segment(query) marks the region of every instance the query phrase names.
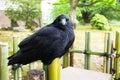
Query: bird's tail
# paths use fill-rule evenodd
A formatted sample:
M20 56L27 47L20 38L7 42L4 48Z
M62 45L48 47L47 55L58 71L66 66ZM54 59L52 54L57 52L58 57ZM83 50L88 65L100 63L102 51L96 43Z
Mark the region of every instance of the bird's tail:
M18 51L17 54L13 54L12 56L8 57L8 61L9 59L8 64L9 65L11 65L19 63L18 62L18 53L20 53L20 51Z
M8 67L10 65L12 65L16 63L16 61L12 59L10 59L8 63Z
M8 64L8 65L12 65L12 70L14 71L21 67L23 65L19 63L19 57L18 57L21 53L19 50L17 53L12 55L13 56L8 57L8 61L9 59Z

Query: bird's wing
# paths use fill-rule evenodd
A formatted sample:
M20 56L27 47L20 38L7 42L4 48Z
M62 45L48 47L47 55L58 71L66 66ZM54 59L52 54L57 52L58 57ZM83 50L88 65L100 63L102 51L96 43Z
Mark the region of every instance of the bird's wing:
M48 47L52 46L50 45L52 44L61 36L57 33L56 29L55 31L53 27L53 29L49 28L45 27L47 28L44 28L40 30L34 34L28 37L22 41L19 45L21 51L24 52L29 50L36 49L36 50L39 49L37 50L46 49Z
M69 41L65 49L67 50L72 46L75 39L75 36L73 31L70 31L72 32L68 34L69 36Z
M61 44L60 39L59 41L60 37L59 31L56 30L58 29L46 27L44 28L43 28L38 31L32 35L26 38L21 42L20 43L18 46L19 46L19 51L14 55L10 57L9 58L10 61L13 61L20 64L26 64L37 60L44 59L45 59L44 63L49 64L52 59L50 58L54 58L50 56L54 55L50 53L55 53L55 51L58 52L58 50L57 50L58 48L55 48L58 46L59 48L60 44ZM60 43L59 45L56 44L59 43Z

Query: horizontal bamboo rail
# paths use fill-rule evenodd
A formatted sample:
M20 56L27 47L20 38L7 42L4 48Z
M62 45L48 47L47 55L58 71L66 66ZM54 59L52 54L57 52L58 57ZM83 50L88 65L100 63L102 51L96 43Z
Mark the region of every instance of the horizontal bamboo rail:
M91 55L95 55L102 56L106 56L107 54L103 52L99 52L90 51L86 52ZM68 51L81 54L85 54L85 51L75 49L71 49Z

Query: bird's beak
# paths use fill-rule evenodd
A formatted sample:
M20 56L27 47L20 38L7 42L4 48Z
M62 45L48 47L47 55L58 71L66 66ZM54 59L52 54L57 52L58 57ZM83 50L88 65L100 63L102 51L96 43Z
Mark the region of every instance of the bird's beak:
M64 17L61 21L62 26L63 25L66 25L67 23L65 18Z

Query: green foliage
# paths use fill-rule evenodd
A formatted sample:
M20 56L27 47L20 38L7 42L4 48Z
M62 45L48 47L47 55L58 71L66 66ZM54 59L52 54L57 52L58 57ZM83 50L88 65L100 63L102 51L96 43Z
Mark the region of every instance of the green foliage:
M83 23L82 18L82 16L80 8L77 8L76 15L77 20L81 23Z
M61 14L65 14L69 15L70 9L70 4L69 6L68 0L57 0L59 1L55 3L54 2L53 7L51 11L51 18L54 19L55 19L55 17Z
M80 8L82 15L83 20L86 21L86 18L88 22L96 13L100 13L103 12L103 13L107 11L102 11L105 9L103 8L111 7L115 7L116 5L116 0L83 0L79 1L78 7ZM88 17L87 18L85 14L87 14ZM109 12L108 11L108 13L109 13Z
M105 16L110 20L116 19L114 20L120 20L120 14L119 16L120 12L120 9L118 9L115 7L116 8L112 7L106 7L102 9L101 14Z
M35 19L39 19L41 16L41 9L40 4L41 6L41 0L34 1L32 0L17 0L19 1L15 0L10 0L10 3L11 1L13 6L13 4L17 6L19 6L15 9L14 7L10 7L5 10L6 14L11 20L16 21L21 20L26 22L26 24L27 28L31 28L32 26L32 20Z
M85 22L87 18L89 22L91 18L97 13L99 13L105 15L109 20L112 15L114 18L118 18L116 17L120 15L117 15L120 13L116 12L116 15L113 15L113 11L115 13L113 9L112 8L111 12L105 10L109 8L107 7L115 7L117 2L115 1L117 0L79 0L78 2L77 11L76 15L78 20L80 21L78 22L83 22L83 19ZM70 15L69 14L70 9L69 0L59 0L52 6L54 6L51 13L52 13L52 18L56 18L54 17L60 14L66 14ZM87 14L88 17L85 17L87 16L83 14ZM118 19L120 19L119 17Z
M105 30L110 29L107 18L104 16L99 14L95 14L95 16L91 19L90 23L93 28L94 29Z

